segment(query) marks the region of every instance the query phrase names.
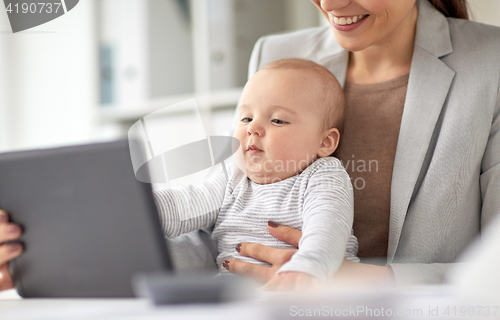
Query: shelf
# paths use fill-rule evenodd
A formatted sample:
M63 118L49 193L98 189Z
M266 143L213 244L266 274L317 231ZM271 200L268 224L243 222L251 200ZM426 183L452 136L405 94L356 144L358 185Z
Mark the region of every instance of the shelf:
M206 110L211 111L222 109L235 108L241 95L243 88L236 88L234 89L217 91L206 94L193 94L179 95L158 99L154 99L140 103L134 103L123 105L101 105L99 109L100 118L102 122L127 123L134 122L151 113L160 109L176 103L194 98L196 99L200 111ZM169 110L160 114L163 116L173 116L184 113L181 108L172 108Z

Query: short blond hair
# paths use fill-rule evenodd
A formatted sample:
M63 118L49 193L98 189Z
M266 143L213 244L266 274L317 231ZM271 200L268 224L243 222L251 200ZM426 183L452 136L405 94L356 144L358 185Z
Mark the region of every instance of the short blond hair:
M292 58L273 61L266 65L259 70L294 70L301 71L317 79L321 87L320 92L324 93L320 98L320 102L324 116L323 126L319 129L323 131L333 128L337 128L341 134L343 129L345 102L343 90L335 77L327 68L312 61L304 59Z

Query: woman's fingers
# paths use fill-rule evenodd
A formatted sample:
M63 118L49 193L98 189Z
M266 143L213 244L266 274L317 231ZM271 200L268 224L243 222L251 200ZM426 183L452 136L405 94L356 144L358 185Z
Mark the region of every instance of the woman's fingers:
M0 245L0 291L13 288L13 282L9 270L7 262L15 258L21 254L23 250L23 246L19 243L13 242ZM9 215L5 211L0 209L0 243L19 238L22 232L21 227L15 224L9 222Z
M0 210L0 243L19 238L22 232L21 227L15 224L9 222L9 216L4 210ZM19 243L0 244L0 266L3 266L7 262L11 260L21 254L23 250L23 246Z
M275 252L277 250L271 247L256 243L240 243L236 248L239 254L243 256L252 257L258 260L266 262L273 264L271 260L273 260L273 255Z
M19 243L12 243L8 244L5 244L0 246L0 265L2 265L13 259L21 254L23 250L23 246Z
M6 211L5 211L1 209L0 210L0 223L8 222L9 221L9 217Z
M5 264L0 265L0 291L1 291L13 288L13 282L9 271L8 264L4 263Z
M11 223L7 222L9 221L9 217L7 213L3 210L0 209L0 243L11 240L18 239L21 234L21 229L18 225Z
M258 260L266 262L272 265L271 267L266 267L236 260L228 260L222 265L230 272L259 279L265 282L269 281L278 269L284 264L289 261L298 249L278 249L256 243L242 243L237 245L236 249L240 255L254 258ZM297 247L302 234L300 230L294 229L289 227L281 226L269 220L267 227L271 234L278 239L285 241Z
M249 277L255 278L265 282L269 281L275 273L276 269L272 268L245 262L240 261L238 260L232 259L230 260L226 260L223 265L229 272L244 276Z
M18 225L10 223L0 223L0 243L7 241L16 239L20 237L21 233L21 229Z
M295 249L279 249L271 247L256 243L241 243L236 248L240 255L254 258L258 260L270 263L274 266L281 267L284 263L288 262L293 255L297 250Z
M280 225L272 221L269 221L267 227L268 231L276 238L280 240L284 241L298 248L299 243L302 233L300 230L285 226Z

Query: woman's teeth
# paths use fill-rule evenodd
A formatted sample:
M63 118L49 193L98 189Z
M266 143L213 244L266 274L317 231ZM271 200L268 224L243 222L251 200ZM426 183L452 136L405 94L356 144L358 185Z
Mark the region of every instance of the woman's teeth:
M368 15L358 15L360 16L346 17L337 18L339 17L333 17L333 20L335 24L342 25L347 25L358 22L359 21L363 19L363 18Z

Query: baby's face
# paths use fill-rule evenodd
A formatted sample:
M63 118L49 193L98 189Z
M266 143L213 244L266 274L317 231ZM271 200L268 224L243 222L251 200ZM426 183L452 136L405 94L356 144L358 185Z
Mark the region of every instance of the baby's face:
M234 135L241 143L247 176L254 181L261 184L277 182L295 175L303 170L317 158L322 139L321 127L323 122L319 96L321 93L317 81L305 79L298 70L263 70L255 74L246 85L242 95L239 116L239 121Z

